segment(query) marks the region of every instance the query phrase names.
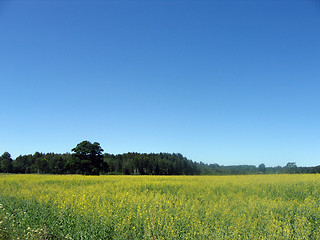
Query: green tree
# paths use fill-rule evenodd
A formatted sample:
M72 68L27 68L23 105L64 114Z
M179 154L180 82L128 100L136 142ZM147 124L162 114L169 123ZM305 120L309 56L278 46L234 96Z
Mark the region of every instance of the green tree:
M12 163L13 161L10 154L8 152L4 152L2 156L0 158L0 171L6 173L11 173L13 170L13 165Z
M264 165L263 163L259 165L258 168L259 173L265 174L266 172L266 168L265 163Z
M70 151L74 152L72 155L72 157L68 162L68 166L72 168L76 173L87 174L91 174L95 175L99 174L99 173L102 168L103 161L103 157L102 152L104 151L100 146L100 144L96 142L92 143L88 141L82 141L81 143L77 144L77 146Z
M285 172L287 173L292 173L290 174L295 173L297 172L297 166L295 162L288 162L286 166L285 167Z

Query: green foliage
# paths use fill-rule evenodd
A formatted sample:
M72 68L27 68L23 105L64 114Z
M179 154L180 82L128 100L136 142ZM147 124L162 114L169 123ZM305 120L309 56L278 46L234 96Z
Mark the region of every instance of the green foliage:
M104 160L107 164L110 172L124 174L154 175L193 175L200 174L200 170L196 163L186 158L181 154L160 153L158 154L153 153L149 154L132 153L128 152L130 153L116 155L106 154L104 156Z
M212 164L198 163L188 159L179 153L141 153L131 152L115 155L106 153L102 154L104 150L100 146L97 142L92 143L88 141L83 141L71 150L73 153L58 154L54 153L42 153L36 152L32 155L19 156L13 161L10 154L6 151L0 158L0 172L5 173L36 173L43 174L47 173L52 174L84 174L88 175L107 174L146 175L237 175L260 174L274 174L287 173L291 174L304 173L320 173L320 166L310 167L298 167L295 162L290 162L285 166L267 167L262 163L257 167L253 165L246 165L224 166L216 164Z
M285 172L288 173L296 173L297 169L297 166L295 162L288 162L286 166L285 167Z
M72 157L68 163L67 163L71 168L72 169L78 173L85 174L91 174L98 175L102 167L103 159L103 158L102 154L103 150L100 146L100 144L96 142L92 143L88 141L84 141L80 143L77 146L71 150L73 152Z
M263 173L262 174L266 173L266 168L265 163L264 165L263 163L259 165L258 168L259 173Z
M4 152L2 156L0 158L0 172L9 173L13 171L13 167L12 162L13 161L10 154L8 152Z

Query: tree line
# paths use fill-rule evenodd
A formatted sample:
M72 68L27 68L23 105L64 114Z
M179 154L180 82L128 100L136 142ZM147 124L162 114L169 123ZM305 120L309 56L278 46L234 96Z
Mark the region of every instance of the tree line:
M309 174L320 173L320 166L308 167L298 167L295 162L288 162L285 166L267 167L263 163L258 166L252 165L243 165L225 166L221 166L217 164L206 164L199 162L199 166L201 174L208 175L237 175L260 174Z
M139 153L131 152L116 155L107 153L103 154L103 150L97 142L92 143L88 141L83 141L70 151L73 153L56 154L58 153L42 153L36 152L33 154L18 156L14 161L8 152L3 153L0 157L0 173L28 173L51 174L88 174L92 175L105 174L148 175L236 175L253 174L310 173L320 173L320 166L312 167L298 167L294 162L290 162L285 166L267 167L262 163L257 167L253 165L221 166L217 164L212 164L198 163L188 159L179 153Z
M102 154L103 150L97 142L92 143L88 141L83 141L71 150L73 154L67 153L62 154L52 153L41 153L37 152L33 154L18 156L14 161L7 151L0 157L0 172L5 173L28 173L51 174L88 174L92 175L103 174L125 174L148 175L196 175L201 174L198 164L188 159L179 153L149 153L151 154L129 152L129 153L113 155L108 153Z

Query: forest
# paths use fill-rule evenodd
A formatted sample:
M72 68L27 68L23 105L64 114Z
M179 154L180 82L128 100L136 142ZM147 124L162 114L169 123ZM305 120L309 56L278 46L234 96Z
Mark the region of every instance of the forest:
M36 152L33 154L19 156L13 160L9 152L4 152L0 157L0 173L28 173L51 174L83 174L88 175L111 174L140 175L235 175L258 174L280 174L285 173L289 174L308 173L320 173L320 166L310 167L299 167L293 162L288 162L285 166L267 167L262 162L259 166L251 165L243 165L225 166L217 164L207 164L202 162L198 163L188 159L179 153L142 153L130 152L116 155L107 153L103 154L103 150L97 142L92 143L88 141L83 141L70 151L74 152L61 154L55 153L44 153Z

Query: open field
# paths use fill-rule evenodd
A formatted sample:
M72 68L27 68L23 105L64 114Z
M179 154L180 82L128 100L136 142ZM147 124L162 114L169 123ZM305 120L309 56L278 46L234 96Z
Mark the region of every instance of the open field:
M320 239L320 175L261 175L239 176L90 176L68 175L0 175L0 239L161 239Z

